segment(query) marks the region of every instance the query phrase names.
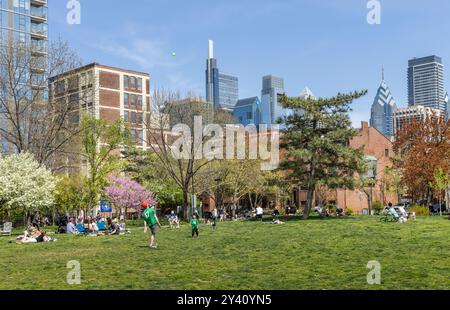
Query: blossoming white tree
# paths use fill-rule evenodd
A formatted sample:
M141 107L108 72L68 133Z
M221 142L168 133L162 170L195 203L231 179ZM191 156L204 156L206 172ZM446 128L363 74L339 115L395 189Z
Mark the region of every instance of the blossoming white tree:
M54 202L55 178L49 170L39 164L30 153L22 153L0 157L0 214L10 219L14 215L22 215L31 212L42 211L52 206Z

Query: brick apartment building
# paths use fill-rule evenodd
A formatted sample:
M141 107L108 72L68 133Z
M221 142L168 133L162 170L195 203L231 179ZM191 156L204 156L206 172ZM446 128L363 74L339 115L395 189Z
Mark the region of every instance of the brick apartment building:
M376 163L376 175L374 176L376 180L372 193L374 201L378 200L385 204L391 202L395 204L399 201L396 194L387 192L384 188L385 186L384 182L385 169L392 166L390 158L394 155L393 146L393 142L379 131L373 127L369 127L368 122L362 122L359 134L350 141L350 146L354 148L363 148L364 155L372 160ZM349 208L358 213L362 213L368 210L368 198L362 189L348 190L344 189L341 189L328 192L328 202L335 204L339 207L345 209ZM294 201L296 201L298 206L304 207L306 204L306 199L307 195L305 191L294 192Z
M64 102L72 106L69 123L78 124L83 114L87 113L110 122L123 118L129 125L131 129L131 139L138 149L149 150L147 128L151 121L150 92L150 76L146 73L107 66L96 63L92 63L72 70L51 78L49 82L49 93L52 100Z

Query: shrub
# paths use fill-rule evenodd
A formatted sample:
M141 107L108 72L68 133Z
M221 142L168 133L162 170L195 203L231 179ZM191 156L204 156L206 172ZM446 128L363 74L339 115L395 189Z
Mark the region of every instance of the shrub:
M373 203L373 210L378 214L379 214L383 211L384 207L381 201L378 200Z
M410 209L411 212L415 212L416 216L428 216L430 215L430 211L428 207L416 205L414 207L413 205Z
M336 213L337 206L336 208L336 206L332 204L328 204L326 207L327 210L328 208L329 213Z
M350 208L347 208L345 212L347 216L353 216L354 214L354 210Z

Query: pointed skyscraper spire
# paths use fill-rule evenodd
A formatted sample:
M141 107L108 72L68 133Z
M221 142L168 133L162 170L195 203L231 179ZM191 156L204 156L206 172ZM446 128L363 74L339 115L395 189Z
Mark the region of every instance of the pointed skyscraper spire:
M395 101L387 84L385 80L385 71L383 65L382 70L382 80L374 100L371 111L371 126L375 128L387 136L393 136L393 113L396 109L396 105Z
M214 42L213 40L209 40L208 43L208 59L213 59L214 57Z

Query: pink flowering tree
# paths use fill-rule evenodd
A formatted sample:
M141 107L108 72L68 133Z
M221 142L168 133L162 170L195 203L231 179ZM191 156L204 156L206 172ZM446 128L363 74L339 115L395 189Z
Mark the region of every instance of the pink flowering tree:
M139 213L141 210L140 205L143 201L147 201L151 206L156 206L157 202L155 195L151 191L147 191L142 185L132 180L124 178L114 177L110 177L111 185L107 187L104 191L104 193L111 203L120 210L121 214L123 209L126 215L128 208L135 208Z

